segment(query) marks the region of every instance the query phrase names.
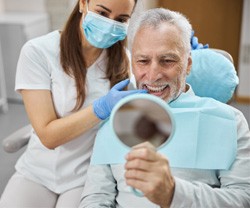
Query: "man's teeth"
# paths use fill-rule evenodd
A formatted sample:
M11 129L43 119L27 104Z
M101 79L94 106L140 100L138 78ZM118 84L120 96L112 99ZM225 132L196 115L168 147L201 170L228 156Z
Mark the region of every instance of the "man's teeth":
M168 85L156 86L153 87L153 86L146 85L146 86L150 91L159 92L165 89Z

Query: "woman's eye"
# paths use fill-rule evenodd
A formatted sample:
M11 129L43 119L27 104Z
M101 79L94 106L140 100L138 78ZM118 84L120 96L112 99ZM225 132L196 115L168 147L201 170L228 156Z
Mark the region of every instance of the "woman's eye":
M107 12L103 11L97 11L98 14L105 17L109 17L108 16Z
M129 20L124 18L119 18L115 20L118 22L125 23Z

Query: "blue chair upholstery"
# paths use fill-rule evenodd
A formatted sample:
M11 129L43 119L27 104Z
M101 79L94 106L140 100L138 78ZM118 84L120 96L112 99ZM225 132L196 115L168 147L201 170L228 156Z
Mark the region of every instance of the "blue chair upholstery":
M200 50L192 50L192 56L193 62L191 71L187 78L187 82L191 85L196 95L203 97L211 97L224 103L227 103L232 97L234 93L235 89L239 82L239 81L232 59L228 58L221 53L215 50L211 49L202 49ZM222 51L226 54L228 52Z

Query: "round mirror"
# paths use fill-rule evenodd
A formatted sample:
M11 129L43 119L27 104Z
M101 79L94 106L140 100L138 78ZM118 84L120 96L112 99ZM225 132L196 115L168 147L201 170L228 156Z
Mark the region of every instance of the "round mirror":
M115 133L122 143L129 147L135 146L136 145L147 141L154 145L157 148L159 148L168 142L172 136L174 131L174 124L172 115L168 108L167 104L159 98L152 95L140 95L136 94L128 97L117 105L111 115L111 120L113 127Z

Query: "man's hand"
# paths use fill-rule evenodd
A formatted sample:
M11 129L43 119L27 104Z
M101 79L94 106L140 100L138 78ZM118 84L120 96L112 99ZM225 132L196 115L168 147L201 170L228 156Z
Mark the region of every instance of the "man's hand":
M125 168L126 170L125 175L126 183L130 186L143 192L144 196L154 203L159 205L163 208L164 207L169 207L171 203L173 197L175 185L174 179L171 174L168 160L163 156L161 154L157 153L155 147L148 142L146 142L141 144L134 146L132 150L126 157L127 163L126 161Z

